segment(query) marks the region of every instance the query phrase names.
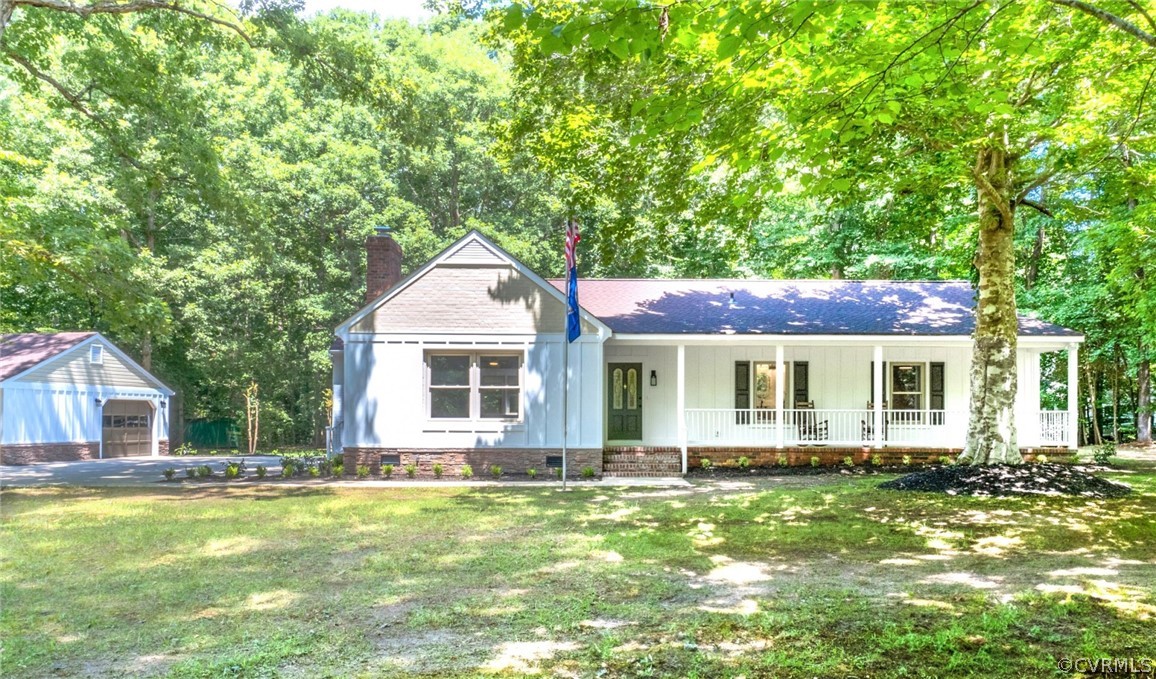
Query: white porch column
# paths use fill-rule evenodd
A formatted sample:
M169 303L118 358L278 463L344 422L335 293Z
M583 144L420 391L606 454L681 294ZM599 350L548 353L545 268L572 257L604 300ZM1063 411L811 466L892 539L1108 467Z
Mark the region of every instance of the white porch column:
M884 396L883 379L884 375L883 368L883 347L875 344L873 358L873 390L872 394L873 408L873 436L872 445L876 448L881 448L883 444L883 404Z
M688 470L687 429L685 402L685 345L677 345L676 409L678 414L678 435L681 451L681 466L682 474L686 474Z
M775 402L777 430L777 444L780 449L784 446L785 440L786 423L784 419L784 392L787 384L785 372L784 351L784 346L780 344L776 346L775 362L775 375L776 379L775 392Z
M1079 429L1078 414L1078 344L1073 343L1068 346L1067 374L1068 394L1068 448L1075 450L1078 446L1078 433Z

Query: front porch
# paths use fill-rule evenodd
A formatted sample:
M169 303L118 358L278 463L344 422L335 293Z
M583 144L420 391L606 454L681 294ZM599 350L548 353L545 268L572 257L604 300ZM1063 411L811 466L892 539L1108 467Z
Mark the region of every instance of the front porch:
M965 338L887 338L887 343L852 337L761 338L726 336L685 342L674 338L612 339L606 346L605 448L678 450L683 473L701 457L716 458L715 452L766 456L777 462L781 454L809 463L811 457L832 458L837 463L850 456L859 464L879 454L895 465L905 455L932 460L961 451L965 443L968 421L970 340ZM1041 398L1041 362L1045 353L1066 351L1068 384L1076 385L1077 345L1022 340L1017 359L1020 390L1015 409L1018 444L1029 454L1043 450L1048 456L1077 447L1076 389L1067 389L1067 410L1046 409Z

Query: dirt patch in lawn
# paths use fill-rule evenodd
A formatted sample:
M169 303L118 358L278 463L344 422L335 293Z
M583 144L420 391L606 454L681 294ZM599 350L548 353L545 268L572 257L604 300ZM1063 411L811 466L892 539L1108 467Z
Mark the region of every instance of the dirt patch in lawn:
M946 466L914 473L880 484L880 488L888 490L938 492L951 495L996 496L1070 495L1093 498L1120 498L1132 492L1129 486L1095 476L1091 469L1080 466L1053 464L1029 464L1031 465Z

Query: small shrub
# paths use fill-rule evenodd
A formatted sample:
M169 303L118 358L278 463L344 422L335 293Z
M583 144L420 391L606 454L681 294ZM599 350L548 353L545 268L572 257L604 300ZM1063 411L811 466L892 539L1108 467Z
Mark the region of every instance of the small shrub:
M1116 454L1116 446L1114 441L1105 441L1093 451L1093 461L1099 465L1106 465L1110 464L1111 460Z
M490 468L490 474L496 479L501 477L503 470L501 466L497 465L492 465Z
M595 471L592 466L587 466L582 469L582 478L589 480L595 478Z
M189 444L185 443L173 450L171 454L175 456L183 456L192 455L196 453L195 449Z
M788 457L784 454L780 454L777 458L776 463L777 464L782 467L787 467L789 463Z
M214 449L208 452L208 455L215 456L219 455L220 454L218 450Z
M267 467L263 465L258 465L255 470L258 478L264 478L267 474Z
M369 477L370 471L368 465L357 465L355 470L357 478L364 479Z
M820 458L817 456L812 456L810 459L810 463L812 467L819 467L820 465Z
M391 478L395 470L394 464L384 464L381 469L383 476L387 478Z
M750 465L750 459L745 456L741 456L738 460L738 467L743 470L749 469Z
M164 477L166 481L172 481L175 476L176 472L176 468L167 468L162 471Z
M230 480L238 478L241 472L241 464L231 461L226 463L224 472L225 478Z
M435 463L432 468L435 478L441 478L443 474L444 470L444 466L440 463Z
M212 468L208 465L201 465L197 467L197 476L203 478L212 476Z
M416 475L417 467L415 463L411 463L404 466L404 470L408 478L414 479Z
M702 469L706 470L712 468L712 461L707 458L703 458L700 462Z
M554 471L555 471L555 475L557 479L562 479L563 477L563 470L561 467L557 467Z
M912 459L910 455L903 455L902 458L902 464L905 466L910 466L912 463Z
M844 465L848 467L854 467L855 463L852 456L845 456L843 460Z
M193 478L197 476L197 467L185 467L185 473L187 478Z
M943 465L951 465L953 462L951 456L943 455L938 458L939 463Z
M1045 464L1049 461L1046 455L1041 454L1035 456L1035 462L1038 464Z
M535 479L537 475L537 470L534 468L528 468L526 473L531 479Z
M344 466L343 462L334 462L332 469L333 476L338 477L343 476L344 472Z
M310 477L315 478L319 478L321 475L321 471L319 467L315 465L309 467L308 472Z
M878 467L883 465L883 457L879 454L874 454L871 458L871 465Z
M474 473L471 465L467 464L463 464L460 470L460 474L463 479L468 479L473 477Z
M295 470L294 465L290 463L282 466L281 475L282 478L291 478L294 474Z

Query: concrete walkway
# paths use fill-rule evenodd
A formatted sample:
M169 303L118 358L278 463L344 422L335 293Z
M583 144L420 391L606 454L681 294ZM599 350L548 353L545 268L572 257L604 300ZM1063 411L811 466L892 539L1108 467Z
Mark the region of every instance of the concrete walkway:
M513 487L542 488L560 487L560 482L554 479L537 481L509 481L445 479L441 480L408 479L384 480L379 477L362 480L345 477L338 479L314 479L298 477L289 482L278 479L281 471L280 458L271 456L183 456L179 457L148 457L49 463L19 466L0 466L0 487L8 488L69 485L80 486L148 486L159 485L203 489L213 487L250 487L257 484L296 487L420 488L427 487ZM245 460L247 469L244 480L233 483L182 482L185 468L208 464L218 476L223 472L226 461ZM571 480L567 484L574 487L676 487L693 485L681 477L662 478L611 478L593 481ZM267 466L269 479L260 482L255 478L254 469L259 465ZM175 467L177 475L172 483L163 483L163 470Z

